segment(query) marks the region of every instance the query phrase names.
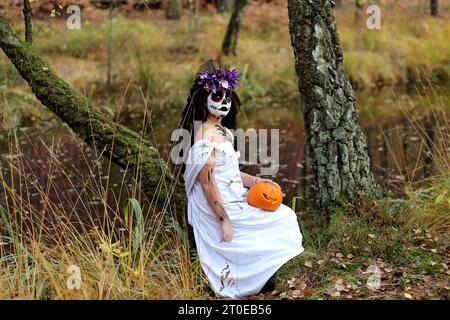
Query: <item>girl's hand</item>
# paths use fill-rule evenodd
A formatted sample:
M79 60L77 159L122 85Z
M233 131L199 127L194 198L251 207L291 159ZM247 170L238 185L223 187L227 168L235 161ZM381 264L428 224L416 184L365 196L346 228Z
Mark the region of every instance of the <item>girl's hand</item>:
M226 220L221 223L222 235L220 242L228 242L232 240L232 229L231 224L227 218Z
M257 177L255 177L255 183L254 181L255 185L257 182L265 182L272 183L276 185L281 189L281 186L277 183L274 181L270 179L263 178Z

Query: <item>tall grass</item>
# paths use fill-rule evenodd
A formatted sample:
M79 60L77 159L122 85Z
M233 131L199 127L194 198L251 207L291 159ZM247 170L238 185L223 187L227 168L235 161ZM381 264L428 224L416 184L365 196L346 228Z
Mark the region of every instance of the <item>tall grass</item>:
M18 140L25 138L12 129L7 140L10 151L0 167L0 182L1 186L0 207L0 298L7 299L179 299L208 298L208 286L197 259L191 259L183 230L187 227L178 225L173 218L174 212L157 213L140 193L138 177L129 177L126 171L122 172L123 176L111 180L112 171L111 165L101 160L101 153L92 155L73 137L82 156L73 167L61 157L64 147L56 142L34 144L34 152L25 151ZM81 284L78 290L72 286L75 268L81 271ZM173 221L169 225L164 221ZM85 166L84 170L76 169Z
M423 151L421 155L428 159L429 164L432 168L432 175L423 181L406 185L407 194L414 207L413 214L413 219L423 224L428 228L444 233L450 232L450 134L449 109L448 102L437 95L439 88L434 88L426 95L428 102L428 122L417 122L417 118L408 113L408 109L404 109L412 125L421 139L421 148ZM426 87L433 87L429 80ZM414 171L421 169L416 167Z

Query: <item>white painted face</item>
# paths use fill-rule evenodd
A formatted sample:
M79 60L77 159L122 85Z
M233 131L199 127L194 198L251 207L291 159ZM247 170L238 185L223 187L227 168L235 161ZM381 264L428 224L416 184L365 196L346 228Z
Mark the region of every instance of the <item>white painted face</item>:
M207 101L207 107L209 112L214 115L217 116L225 117L227 115L231 108L231 92L229 91L218 91L215 93L211 92L208 96Z

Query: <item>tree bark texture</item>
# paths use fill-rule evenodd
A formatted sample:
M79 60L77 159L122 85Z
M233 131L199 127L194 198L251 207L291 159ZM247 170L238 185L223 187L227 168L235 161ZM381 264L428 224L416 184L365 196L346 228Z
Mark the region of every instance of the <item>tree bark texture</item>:
M32 14L32 10L30 0L24 0L23 6L23 10L25 29L25 41L32 43L33 39L32 28L32 20L31 16Z
M307 135L307 161L314 173L317 190L316 197L316 207L326 216L328 206L341 195L349 199L353 198L359 190L363 190L370 194L375 194L375 183L371 170L366 139L360 125L359 117L355 109L355 97L354 92L344 72L343 65L343 56L330 1L326 0L288 0L289 27L295 59L295 67L298 78L298 86L301 97L301 109L304 118Z

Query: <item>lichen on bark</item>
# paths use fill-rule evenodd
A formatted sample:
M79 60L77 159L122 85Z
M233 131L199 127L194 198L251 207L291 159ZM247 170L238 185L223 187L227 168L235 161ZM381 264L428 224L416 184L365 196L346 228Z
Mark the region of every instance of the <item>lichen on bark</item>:
M343 66L343 57L330 0L288 0L289 26L295 59L295 67L298 77L298 86L301 97L301 109L304 117L307 134L307 164L313 168L317 190L316 197L316 209L326 215L328 207L340 195L352 199L358 191L363 190L371 194L375 194L375 183L371 171L366 139L360 125L359 117L355 108L355 99L353 90L345 74Z

